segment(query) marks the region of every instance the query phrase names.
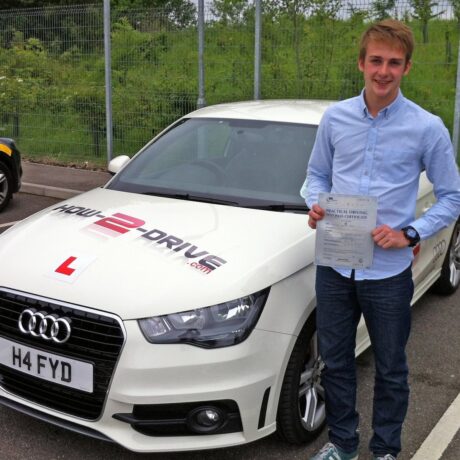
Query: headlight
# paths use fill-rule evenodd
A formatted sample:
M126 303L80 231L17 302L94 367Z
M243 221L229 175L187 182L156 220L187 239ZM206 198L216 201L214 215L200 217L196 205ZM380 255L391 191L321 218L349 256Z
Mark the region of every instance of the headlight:
M149 342L158 344L173 343L186 343L207 348L225 347L237 344L245 340L254 328L261 313L269 293L269 287L254 294L227 302L208 307L172 314L142 319L138 321L143 334Z

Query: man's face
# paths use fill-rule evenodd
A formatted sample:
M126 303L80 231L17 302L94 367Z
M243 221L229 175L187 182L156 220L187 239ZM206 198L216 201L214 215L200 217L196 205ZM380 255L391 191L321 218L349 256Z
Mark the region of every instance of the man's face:
M359 68L363 73L365 84L365 90L366 102L371 105L375 105L382 108L388 105L397 97L402 78L403 76L408 74L412 63L406 61L405 53L400 49L384 42L376 41L370 41L367 47L367 51L364 60L359 60Z

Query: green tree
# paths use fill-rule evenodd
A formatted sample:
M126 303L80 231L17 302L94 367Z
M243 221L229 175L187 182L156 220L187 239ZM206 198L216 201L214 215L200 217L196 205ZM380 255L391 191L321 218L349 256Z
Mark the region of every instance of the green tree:
M376 20L380 21L387 18L391 16L390 12L395 6L396 0L375 0L372 4L372 13Z
M454 15L457 21L457 25L459 30L460 30L460 0L450 0L451 5L452 4L454 11Z
M57 10L53 8L42 8L32 11L28 10L20 11L17 15L16 11L5 11L5 14L0 15L0 44L7 48L12 47L12 40L15 31L22 31L24 39L37 38L46 46L48 51L54 54L59 54L74 46L76 42L80 42L84 52L92 51L96 48L102 46L101 36L103 32L102 7L89 5L84 5L63 7ZM90 19L92 27L87 27Z
M369 18L369 14L371 14L366 10L362 9L359 7L350 2L348 2L348 8L347 8L350 15L350 20L351 24L362 24L365 20Z
M181 27L186 27L195 22L196 8L192 1L188 0L111 0L112 11L122 13L128 13L135 9L161 9L170 22L175 25ZM29 8L38 8L50 6L69 5L69 6L84 5L88 6L96 4L96 0L2 0L0 10L4 9Z
M248 5L247 0L214 0L211 6L211 13L217 18L224 24L237 24L243 22Z
M295 56L295 63L297 78L297 84L299 87L304 76L301 49L301 41L305 34L303 29L306 19L306 17L312 5L311 0L268 0L269 7L279 21L285 18L291 23L292 40Z
M311 0L311 15L322 20L327 19L335 19L341 7L341 0Z
M82 4L86 4L95 3L95 0L79 0L76 3L75 0L3 0L0 6L0 10L5 9L33 8L37 8L45 6L68 5Z
M0 7L0 10L5 9L9 9L24 8L31 7L42 6L44 2L40 1L28 0L3 0Z
M429 39L428 34L428 22L432 19L444 13L443 11L436 13L433 12L433 8L437 7L439 3L428 0L410 0L410 4L414 10L413 17L420 21L423 39L423 43L428 43Z
M146 10L161 10L163 14L168 20L170 24L180 28L187 27L195 23L196 13L196 6L189 0L112 0L113 10L116 14L123 14L132 15L134 9L143 9L141 16L145 14Z
M12 119L12 132L14 137L20 137L20 114L33 111L36 106L38 97L43 88L47 86L52 79L52 75L48 59L42 43L37 39L32 39L25 40L20 32L16 32L13 38L14 48L6 50L0 49L0 94L0 104L3 109L4 118Z

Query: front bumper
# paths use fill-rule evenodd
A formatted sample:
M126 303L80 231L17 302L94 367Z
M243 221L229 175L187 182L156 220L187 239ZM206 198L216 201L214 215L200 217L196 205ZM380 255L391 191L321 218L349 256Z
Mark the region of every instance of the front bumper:
M52 417L49 421L88 435L101 434L100 438L111 439L128 449L140 452L159 452L215 448L247 443L267 435L276 429L276 413L278 397L287 358L295 340L293 336L255 329L246 341L236 346L217 349L204 349L188 345L154 345L147 342L143 336L136 321L125 321L124 325L126 340L108 390L107 397L100 417L95 422L64 414L25 400L0 388L0 404L3 398L31 409L30 415ZM241 430L214 434L195 434L176 436L164 435L160 436L143 434L131 423L126 415L136 413L136 408L143 406L153 407L166 405L187 407L188 403L212 403L233 400L239 412Z

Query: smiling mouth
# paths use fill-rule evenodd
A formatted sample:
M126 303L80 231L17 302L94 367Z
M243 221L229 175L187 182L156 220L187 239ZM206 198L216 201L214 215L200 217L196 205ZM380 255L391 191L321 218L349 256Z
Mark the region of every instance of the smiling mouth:
M391 83L391 81L384 81L378 80L374 80L374 82L377 86L381 87L385 87L390 85Z

